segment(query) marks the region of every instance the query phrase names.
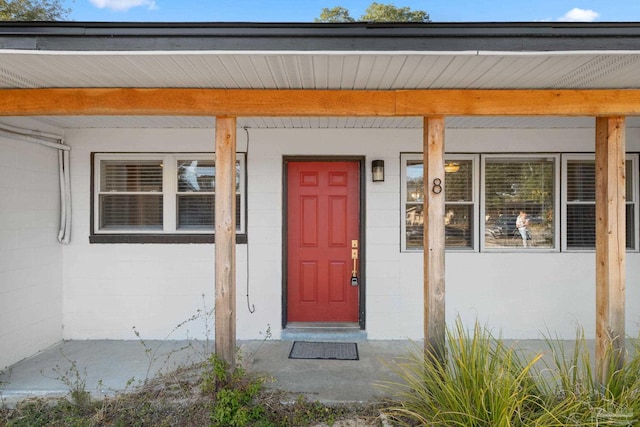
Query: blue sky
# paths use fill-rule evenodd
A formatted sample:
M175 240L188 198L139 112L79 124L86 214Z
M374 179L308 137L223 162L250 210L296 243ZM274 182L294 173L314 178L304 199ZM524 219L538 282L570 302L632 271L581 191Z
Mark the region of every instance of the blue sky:
M345 6L354 18L361 16L372 0L62 0L72 11L68 19L78 21L141 21L164 22L312 22L320 13L323 7ZM396 1L376 0L380 3L391 3L399 7L409 6L414 10L426 10L434 22L477 21L481 22L528 21L640 21L640 0L581 1L577 0L491 0L484 1L464 0L400 0Z

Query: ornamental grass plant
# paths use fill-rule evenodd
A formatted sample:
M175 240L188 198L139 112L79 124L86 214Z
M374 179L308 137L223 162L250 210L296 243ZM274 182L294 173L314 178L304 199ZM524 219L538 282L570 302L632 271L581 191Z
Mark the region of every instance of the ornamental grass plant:
M596 383L591 357L582 331L578 332L570 352L561 340L547 338L548 351L532 355L520 351L492 334L489 329L476 323L473 330L466 329L459 318L453 327L447 330L447 355L445 361L441 362L417 346L410 356L396 363L393 368L401 380L383 384L394 397L394 402L384 412L399 425L516 427L523 426L640 426L640 349L637 342L627 356L623 369L615 369L617 359L610 354L610 373L602 385Z

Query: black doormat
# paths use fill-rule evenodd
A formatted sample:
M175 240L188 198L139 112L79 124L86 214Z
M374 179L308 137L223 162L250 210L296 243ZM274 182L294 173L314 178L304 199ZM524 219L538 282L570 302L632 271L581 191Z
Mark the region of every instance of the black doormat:
M356 343L330 342L309 342L295 341L291 349L289 356L290 359L316 359L339 360L359 360L358 348Z

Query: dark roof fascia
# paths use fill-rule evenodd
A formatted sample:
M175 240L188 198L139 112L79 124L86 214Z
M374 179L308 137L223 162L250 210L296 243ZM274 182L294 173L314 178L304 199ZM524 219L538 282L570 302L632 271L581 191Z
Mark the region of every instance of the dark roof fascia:
M337 24L317 23L170 23L62 22L0 22L0 49L16 49L54 51L215 51L219 50L242 51L477 51L593 51L604 50L611 51L640 50L640 23L547 23L541 22L493 23L344 23Z

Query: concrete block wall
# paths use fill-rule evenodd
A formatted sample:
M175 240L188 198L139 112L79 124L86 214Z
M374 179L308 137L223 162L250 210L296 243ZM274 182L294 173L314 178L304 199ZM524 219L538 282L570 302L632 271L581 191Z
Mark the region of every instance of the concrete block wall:
M59 206L58 159L56 150L32 143L0 137L0 369L12 364L54 344L62 339L62 248L57 239L59 224Z
M71 154L73 199L73 238L71 244L64 248L64 339L137 339L134 328L146 339L176 339L213 337L213 324L206 324L204 319L198 319L177 327L192 317L214 307L214 244L89 244L90 224L91 152L214 152L214 129L189 130L105 129L70 130L66 141L74 147ZM238 283L245 283L245 250L242 245L237 245Z
M248 244L237 244L237 335L239 339L262 338L268 328L275 339L280 338L282 320L283 156L364 156L366 164L366 330L370 339L422 339L423 328L422 253L401 252L400 152L421 152L423 132L419 129L248 129L249 144L240 130L238 150L247 153L248 187L247 220ZM135 326L145 338L164 338L178 324L201 309L203 293L210 308L214 305L214 245L88 244L90 208L90 152L209 152L214 150L213 129L88 129L69 131L68 140L72 147L72 175L74 215L72 244L64 249L64 339L110 338L115 339L136 339L131 327ZM546 329L571 339L578 324L592 337L595 319L595 259L593 253L477 253L448 251L446 257L446 321L451 324L459 314L470 326L476 318L509 338L538 339ZM446 134L447 153L546 152L592 152L594 137L592 129L447 129ZM640 254L633 252L627 258L627 326L629 334L637 334L640 320ZM385 160L385 183L372 183L370 177L371 160ZM203 337L204 326L193 324L172 335L175 339L187 336ZM640 152L640 134L634 128L627 131L627 151Z

